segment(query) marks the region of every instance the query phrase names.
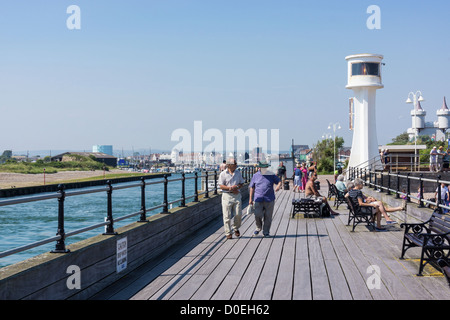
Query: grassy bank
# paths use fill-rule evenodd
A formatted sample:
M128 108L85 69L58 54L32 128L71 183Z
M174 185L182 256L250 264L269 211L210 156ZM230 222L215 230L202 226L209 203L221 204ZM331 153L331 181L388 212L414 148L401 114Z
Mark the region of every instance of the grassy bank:
M44 162L43 160L39 160L35 162L18 162L9 160L2 164L0 164L0 172L14 173L31 174L39 174L44 172L50 174L62 171L85 171L104 170L104 166L107 171L111 168L103 165L104 164L94 160L90 157L78 156L77 161L66 161Z

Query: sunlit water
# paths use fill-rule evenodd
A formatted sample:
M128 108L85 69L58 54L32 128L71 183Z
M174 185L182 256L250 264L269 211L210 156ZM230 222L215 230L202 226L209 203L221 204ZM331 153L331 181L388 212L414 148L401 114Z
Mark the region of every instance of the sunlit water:
M58 199L47 200L0 207L0 252L12 249L55 236L57 231L58 221ZM106 191L76 196L69 196L65 198L64 227L66 233L103 222L107 214L107 193ZM140 211L141 205L141 187L126 188L112 191L112 204L113 218L116 219L122 216ZM0 259L0 268L55 249L56 242L51 243L8 256ZM146 208L148 209L162 204L164 199L164 185L160 184L146 185ZM169 177L168 192L168 202L174 201L181 198L181 181L169 181L181 177L181 174L173 174ZM101 227L66 238L66 245L103 233L105 227ZM140 214L114 223L115 229L139 220ZM187 198L194 194L194 179L185 180L185 193ZM162 212L162 207L146 213L147 217ZM163 180L163 178L146 180L147 183ZM198 178L198 189L200 193L201 178ZM192 177L194 174L186 174L186 177ZM113 186L121 186L127 184L114 184ZM174 203L173 207L177 206L181 203ZM135 184L140 182L136 181L128 184ZM186 203L193 201L191 197ZM14 198L3 198L3 200ZM79 189L72 189L66 192Z

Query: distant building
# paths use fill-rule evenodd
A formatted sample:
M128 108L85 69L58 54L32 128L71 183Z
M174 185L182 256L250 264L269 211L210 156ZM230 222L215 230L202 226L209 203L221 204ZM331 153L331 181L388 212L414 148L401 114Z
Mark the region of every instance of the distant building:
M113 146L111 145L94 145L92 149L93 152L96 153L102 153L107 154L113 156Z
M104 153L96 152L66 152L61 154L51 157L51 161L74 161L77 159L73 156L76 155L84 156L88 157L92 156L96 159L95 160L108 166L115 167L117 166L117 158L113 156Z
M425 122L426 111L422 107L419 100L415 105L413 110L411 110L412 123L412 127L406 130L409 136L409 141L414 141L416 135L419 136L430 136L433 140L438 141L442 141L446 140L446 133L450 126L450 111L447 106L445 97L444 96L443 104L441 108L437 110L436 114L437 116L437 121L431 122Z

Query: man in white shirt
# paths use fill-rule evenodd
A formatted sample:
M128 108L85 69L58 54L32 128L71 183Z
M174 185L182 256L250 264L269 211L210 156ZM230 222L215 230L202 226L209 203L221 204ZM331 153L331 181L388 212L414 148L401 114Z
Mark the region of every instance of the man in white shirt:
M227 239L232 239L232 233L233 231L238 238L240 235L239 229L241 225L242 211L242 203L240 189L244 184L244 180L239 170L236 170L237 166L236 160L233 158L227 159L227 169L221 172L218 180L218 184L222 191L222 206L224 226L225 232ZM233 218L234 213L234 220Z

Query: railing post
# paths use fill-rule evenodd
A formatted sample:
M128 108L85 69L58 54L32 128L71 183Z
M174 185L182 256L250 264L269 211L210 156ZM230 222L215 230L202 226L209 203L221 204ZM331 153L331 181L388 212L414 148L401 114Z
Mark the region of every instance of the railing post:
M399 173L398 170L396 174L397 176L397 183L396 196L397 200L400 196L399 194L400 188L399 190L400 186L400 182Z
M218 194L217 185L217 170L215 170L214 173L214 195L217 195Z
M193 174L195 174L194 183L194 193L195 197L194 198L194 202L199 202L198 197L198 175L197 171Z
M209 194L208 181L208 172L206 169L205 185L205 198L209 198Z
M423 179L423 174L420 174L419 179L419 206L420 208L424 207L423 200L422 202L423 198L423 184L422 177Z
M60 197L58 199L58 227L57 234L55 234L61 237L56 243L55 249L50 252L54 253L67 253L71 251L65 248L65 240L64 219L64 207L65 195L64 186L65 185L61 184L58 187L58 192L60 193Z
M110 180L108 180L107 183L108 187L107 192L107 217L106 221L110 222L109 223L106 227L106 229L103 235L115 235L117 234L114 230L112 210L112 193L113 189L112 184Z
M410 172L408 172L407 175L407 190L406 201L409 202L410 202Z
M242 171L242 175L244 179L244 182L247 183L247 177L248 179L247 174L247 167L243 167Z
M140 219L139 218L138 222L147 222L146 217L146 213L145 194L145 181L144 177L141 177L141 210Z
M441 175L438 175L437 180L437 201L436 205L437 209L442 215L442 208L440 207L442 198L441 195L441 183L438 181L441 179Z
M375 179L374 186L373 186L375 191L378 191L378 183L377 172L375 169Z
M380 171L380 186L379 191L382 192L383 190L384 171Z
M162 213L168 213L168 182L167 175L164 175L164 194L163 209Z
M388 183L387 190L386 194L389 195L391 194L390 190L391 186L391 177L390 179L391 173L390 168L389 166L388 173Z
M183 171L182 176L182 192L181 203L180 207L186 207L186 203L185 188L185 174Z

